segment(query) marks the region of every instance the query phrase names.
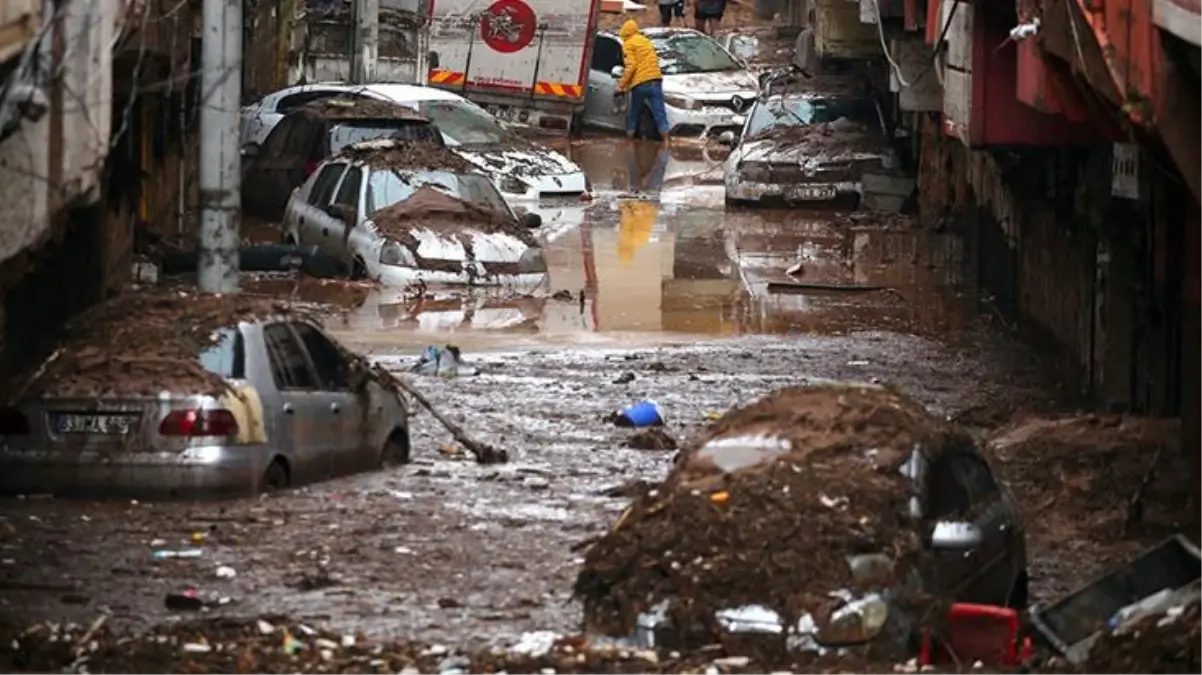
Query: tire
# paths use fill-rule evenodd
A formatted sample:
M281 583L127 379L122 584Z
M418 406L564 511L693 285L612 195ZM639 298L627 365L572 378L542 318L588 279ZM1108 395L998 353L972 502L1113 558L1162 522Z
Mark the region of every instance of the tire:
M261 485L261 492L268 493L272 493L287 489L290 485L290 474L286 462L283 458L276 457L267 468L263 475Z
M408 464L410 460L409 440L407 431L398 429L391 434L385 443L380 455L380 468L388 468L401 465Z
M639 116L637 127L637 136L643 140L659 141L661 138L649 108L644 107Z

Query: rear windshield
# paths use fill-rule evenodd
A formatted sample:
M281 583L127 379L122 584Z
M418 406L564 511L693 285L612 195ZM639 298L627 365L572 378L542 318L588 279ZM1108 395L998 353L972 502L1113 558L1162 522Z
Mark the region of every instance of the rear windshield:
M330 150L332 155L338 155L346 146L360 142L379 139L390 139L402 141L425 141L443 145L441 136L436 127L427 122L418 121L389 123L375 121L371 122L361 122L339 123L330 129Z
M202 366L211 373L227 379L245 379L245 355L244 342L241 332L236 328L220 328L215 334L216 342L201 352L199 358Z

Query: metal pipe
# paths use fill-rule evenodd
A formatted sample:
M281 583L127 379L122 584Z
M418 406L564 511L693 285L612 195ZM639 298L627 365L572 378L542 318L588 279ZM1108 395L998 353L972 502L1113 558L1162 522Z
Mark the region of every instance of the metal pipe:
M203 293L237 293L239 283L240 177L239 117L242 77L241 69L243 33L242 0L204 0L201 74L199 191L200 211L198 262L198 286Z
M358 84L368 84L374 82L376 77L378 58L379 32L379 0L355 0L355 12L356 28L355 32L356 62L352 74L352 82Z
M530 96L531 101L535 100L538 79L541 63L541 58L543 51L543 45L548 24L545 22L541 22L538 27L539 31L539 44L531 83Z

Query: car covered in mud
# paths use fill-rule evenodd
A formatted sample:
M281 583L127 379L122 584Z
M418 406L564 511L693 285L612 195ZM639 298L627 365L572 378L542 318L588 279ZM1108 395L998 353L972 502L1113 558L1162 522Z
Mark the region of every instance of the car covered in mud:
M438 127L446 144L490 176L508 200L522 202L551 197L578 197L588 190L588 181L581 169L559 152L520 136L476 104L452 92L430 87L396 84L351 85L340 83L317 83L289 87L273 93L242 110L244 144L253 142L281 120L281 115L299 103L333 97L348 97L390 102L412 109L430 120Z
M785 88L761 95L750 108L746 123L737 138L732 134L719 139L734 145L724 165L725 193L727 204L846 202L859 204L863 191L863 180L866 173L889 173L898 162L888 140L887 122L876 100L856 84L839 82L805 83L805 89Z
M338 345L316 323L276 302L251 296L190 295L176 291L130 291L87 311L70 325L65 339L48 359L8 384L13 396L0 411L0 490L7 494L114 497L118 496L189 497L237 496L302 484L409 460L408 410L392 378Z
M682 138L714 138L726 131L737 131L744 123L744 115L757 96L759 88L756 76L749 71L744 63L711 37L693 29L664 27L646 27L641 30L656 48L663 74L662 84L670 136ZM625 101L615 106L616 87L623 71L622 44L616 32L599 30L594 45L584 119L587 125L614 130L625 130L627 115ZM637 132L641 138L656 139L658 134L649 109L640 112Z
M429 120L408 108L383 102L345 98L329 98L309 102L283 117L266 136L262 144L252 142L243 146L242 207L248 215L278 222L292 192L308 178L322 161L339 153L345 146L364 140L381 138L442 144L442 135Z
M314 246L344 262L352 278L371 278L389 287L404 287L415 283L500 286L529 291L546 283L547 266L542 249L529 230L542 222L537 214L527 213L519 219L485 173L453 151L439 146L376 140L350 145L341 155L321 165L291 199L283 217L287 242Z
M931 414L917 402L889 388L866 383L822 381L780 390L726 415L685 445L668 478L636 499L611 528L588 548L574 591L583 602L585 632L669 648L688 648L734 638L770 641L782 648L817 652L861 648L881 656L904 657L944 603L965 602L1020 608L1026 605L1027 566L1024 529L1019 508L968 434Z

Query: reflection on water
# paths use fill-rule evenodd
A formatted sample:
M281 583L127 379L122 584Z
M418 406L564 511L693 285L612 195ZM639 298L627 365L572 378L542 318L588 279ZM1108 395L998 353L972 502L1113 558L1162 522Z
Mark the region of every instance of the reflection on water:
M710 167L696 151L697 160L681 159L656 145L597 141L572 144L572 157L585 168L599 194L608 189L609 196L572 209L574 222L554 224L543 233L549 280L545 289L527 297L510 297L497 293L439 291L418 299L376 292L361 307L328 321L332 331L357 333L350 339L422 345L452 334L458 342L479 345L585 339L601 335L626 340L665 334L829 333L877 329L924 333L947 331L962 324L968 315L953 289L959 281L963 252L956 237L911 230L872 228L834 213L795 211L724 211L718 186L718 206L683 206L666 198L670 191L691 192L716 189L688 182L705 180ZM768 292L769 283L883 286L886 291L856 292L797 289L787 293Z

